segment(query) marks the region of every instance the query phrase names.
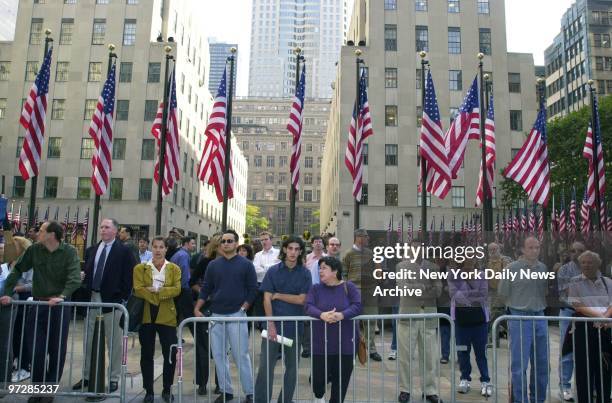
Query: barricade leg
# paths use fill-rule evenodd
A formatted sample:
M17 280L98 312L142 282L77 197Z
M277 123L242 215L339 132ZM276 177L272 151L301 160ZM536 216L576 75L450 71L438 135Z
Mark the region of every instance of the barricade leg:
M272 399L274 372L278 354L280 350L280 344L270 341L266 339L262 339L259 366L255 386L255 403L269 403L270 399Z

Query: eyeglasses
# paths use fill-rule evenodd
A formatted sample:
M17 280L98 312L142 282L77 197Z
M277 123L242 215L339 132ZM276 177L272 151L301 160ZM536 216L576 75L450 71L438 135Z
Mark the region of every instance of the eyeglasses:
M233 239L224 239L226 240L221 240L220 243L223 244L231 244L235 242Z
M330 243L327 245L332 246L340 246L340 244L338 243Z

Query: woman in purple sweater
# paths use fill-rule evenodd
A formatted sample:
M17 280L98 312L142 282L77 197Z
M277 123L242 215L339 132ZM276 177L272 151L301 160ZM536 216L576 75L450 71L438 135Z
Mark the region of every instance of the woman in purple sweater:
M353 283L342 281L342 265L340 261L332 257L323 257L319 262L320 283L312 286L306 297L305 310L308 315L321 320L312 322L312 384L316 402L324 402L325 389L328 377L332 384L329 403L336 403L344 401L353 368L354 357L358 347L359 335L359 328L353 318L362 313L361 294Z

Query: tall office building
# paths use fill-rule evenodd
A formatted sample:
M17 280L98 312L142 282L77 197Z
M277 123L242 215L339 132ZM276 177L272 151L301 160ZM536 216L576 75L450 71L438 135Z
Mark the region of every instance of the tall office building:
M230 53L230 49L233 47L238 49L238 44L232 44L216 42L214 39L209 39L209 65L208 88L210 93L215 96L219 86L220 81L227 64L227 58ZM233 83L234 93L236 93L236 80L238 65L237 61L240 53L236 52L236 62L233 77Z
M18 0L0 0L0 41L12 40L14 36L15 26L17 15Z
M387 230L391 215L395 217L395 226L403 216L405 231L411 220L415 231L419 224L421 199L418 187L420 178L419 137L421 115L421 62L418 51L426 51L435 85L443 129L447 130L478 70L478 52L484 53L484 70L492 76L495 105L495 119L497 150L493 205L495 209L502 196L499 187L502 179L500 173L524 142L524 135L536 118L535 72L532 54L507 53L504 0L459 0L356 0L346 43L365 44L359 47L367 69L369 105L375 134L366 140L364 152L364 185L360 219L362 227L374 230ZM322 170L320 221L321 231L336 232L344 245L351 245L354 219L354 199L352 195L352 179L344 163L344 158L355 97L355 46L343 46L337 73L337 78L330 111ZM469 141L465 161L445 201L428 195L426 202L429 207L428 220L436 219L435 229L439 228L443 216L448 230L454 217L459 225L462 220L483 211L474 207L482 152L477 141Z
M38 182L37 202L41 219L48 206L52 215L58 210L60 220L70 208L70 222L79 208L81 222L86 210L93 205L94 193L90 184L93 141L87 133L106 75L110 43L116 44L117 64L116 95L110 188L102 197L101 217L113 217L137 230L138 235L156 236L154 227L157 189L153 177L157 148L150 130L163 92L165 69L164 46L169 45L176 60L176 86L180 135L180 180L163 202L162 236L174 227L203 240L220 228L222 207L212 188L198 180L196 171L204 143L203 133L212 104L212 98L202 81L208 66L208 41L198 31L193 11L196 1L167 1L49 0L42 2L22 1L19 5L15 41L0 43L0 165L2 191L25 209L29 201L30 182L23 182L17 165L25 132L18 123L23 101L27 96L42 59L46 27L53 32L53 56L49 86L45 136ZM234 140L232 146L235 182L234 197L229 204L229 225L242 234L245 225L247 168L245 160Z
M331 98L333 92L331 85L335 78L335 64L338 60L346 29L346 0L253 0L251 33L249 97L291 97L295 91L295 81L296 61L294 50L296 46L300 47L306 60L308 79L306 96L316 98Z
M546 89L548 116L551 119L568 114L590 104L590 98L587 84L589 79L595 79L598 93L602 95L612 94L612 54L611 50L612 20L612 0L577 0L564 14L561 20L561 30L552 43L545 51L546 83Z

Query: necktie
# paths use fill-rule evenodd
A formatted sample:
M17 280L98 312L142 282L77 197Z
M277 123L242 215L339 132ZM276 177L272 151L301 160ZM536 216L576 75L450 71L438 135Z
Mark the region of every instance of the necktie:
M100 255L97 263L93 280L92 289L95 291L99 291L100 289L102 278L106 257L106 251L107 247L105 244Z

